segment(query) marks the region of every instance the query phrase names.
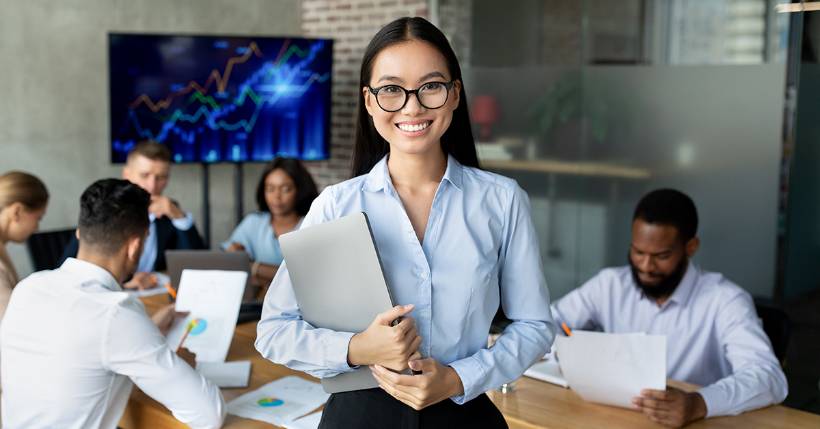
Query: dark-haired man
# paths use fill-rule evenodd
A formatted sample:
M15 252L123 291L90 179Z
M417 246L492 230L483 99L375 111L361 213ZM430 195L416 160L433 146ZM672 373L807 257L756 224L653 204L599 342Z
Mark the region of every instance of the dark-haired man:
M166 269L165 250L182 249L201 249L205 247L193 221L191 214L183 211L176 202L162 194L170 181L171 154L166 146L152 142L144 142L136 145L129 153L122 171L123 178L139 186L150 194L151 202L149 207L150 227L134 278L126 284L126 288L144 288L152 286L150 273L154 271L162 271ZM64 257L76 256L78 242L74 240L67 245Z
M661 189L649 193L640 201L633 216L632 237L627 266L606 269L555 303L552 308L555 319L574 328L617 333L642 332L667 336L667 374L669 378L704 386L698 392L688 393L672 388L663 391L647 390L632 403L653 421L670 426L681 426L701 418L735 414L781 402L787 394L787 382L759 320L750 294L719 274L701 270L690 261L700 246L697 234L698 217L695 205L689 197L677 190Z
M3 392L3 428L116 428L128 399L133 384L171 410L176 418L194 428L218 428L224 419L225 406L219 389L201 376L168 347L163 331L167 332L174 318L173 307L166 307L151 320L136 297L122 291L121 282L133 273L138 263L149 224L148 209L151 200L147 192L126 180L106 179L95 182L82 193L78 232L79 248L77 258L69 258L56 270L38 272L21 281L13 292L0 331L0 368Z

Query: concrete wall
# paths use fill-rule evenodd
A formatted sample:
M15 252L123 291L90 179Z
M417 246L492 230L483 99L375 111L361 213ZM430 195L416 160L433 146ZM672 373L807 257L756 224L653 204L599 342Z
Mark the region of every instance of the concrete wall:
M301 35L301 10L298 0L0 0L0 157L0 172L17 169L34 173L46 183L52 196L47 213L41 224L43 230L71 227L76 224L79 194L95 179L120 176L120 167L109 163L109 130L107 62L107 31L219 34ZM211 166L212 244L227 238L234 225L233 192L233 167L226 165ZM200 166L181 165L173 167L171 184L165 193L178 200L185 209L192 212L197 222L201 226ZM253 208L253 191L262 166L252 164L245 167L244 203L246 212ZM9 249L20 275L30 273L30 263L22 245L10 245Z

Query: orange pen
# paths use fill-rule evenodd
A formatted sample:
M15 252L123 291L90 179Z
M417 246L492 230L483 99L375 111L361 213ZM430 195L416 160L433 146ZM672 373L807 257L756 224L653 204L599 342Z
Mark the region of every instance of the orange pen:
M165 283L165 285L164 285L166 289L173 299L176 299L176 291L171 287L170 283Z
M568 337L572 336L571 330L565 322L563 322L562 321L561 326L564 332Z

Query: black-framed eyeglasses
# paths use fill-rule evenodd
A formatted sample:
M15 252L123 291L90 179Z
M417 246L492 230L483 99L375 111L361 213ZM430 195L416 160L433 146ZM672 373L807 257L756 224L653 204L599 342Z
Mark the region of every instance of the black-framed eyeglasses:
M369 91L376 97L376 101L380 108L387 112L395 112L401 110L406 104L409 98L410 94L415 94L420 105L427 109L437 109L443 106L447 102L450 90L454 86L454 81L447 82L428 82L413 90L409 90L397 85L386 85L376 88L368 87Z

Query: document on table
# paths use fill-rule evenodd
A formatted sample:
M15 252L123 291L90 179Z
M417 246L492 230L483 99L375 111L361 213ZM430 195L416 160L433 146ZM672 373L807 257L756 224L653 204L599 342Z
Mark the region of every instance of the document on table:
M573 335L569 337L560 336L556 338L557 352L561 371L571 389L577 392L584 400L628 408L635 408L631 403L632 397L639 396L642 389L666 390L666 337L659 335L631 334L615 334L580 331L573 331Z
M228 388L243 387L247 387L251 368L251 361L234 361L230 362L198 362L195 369L206 378L218 386Z
M553 358L549 358L537 362L524 372L524 376L555 384L562 387L569 387L567 380L564 378L558 361Z
M242 417L262 421L278 426L295 427L293 423L299 422L298 418L316 409L327 401L329 394L325 393L320 384L308 381L295 376L288 376L269 383L256 390L244 394L228 403L228 413Z
M169 347L176 348L185 335L186 330L190 327L190 332L185 338L183 346L196 354L196 362L225 362L234 332L248 273L240 271L190 270L185 269L182 273L176 301L176 310L180 312L190 312L187 316L173 325L167 337Z

